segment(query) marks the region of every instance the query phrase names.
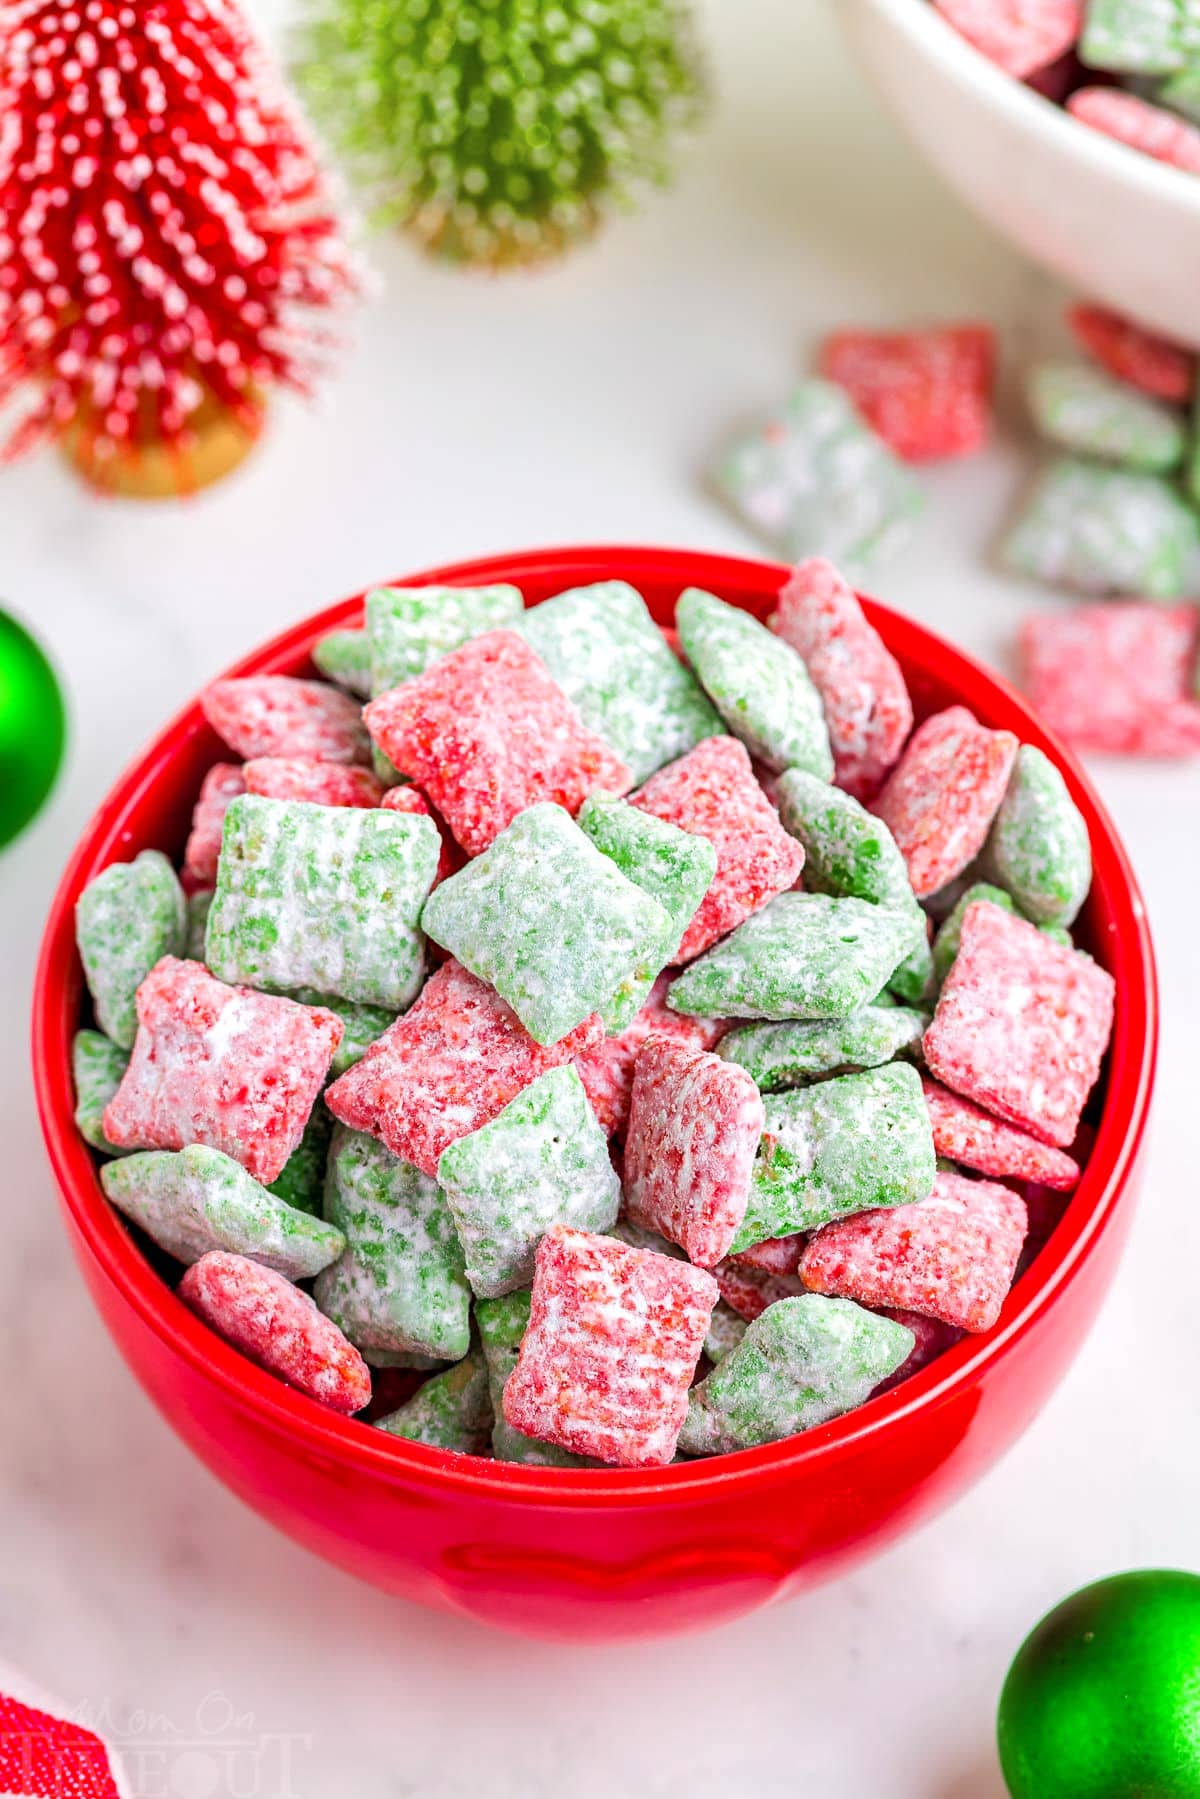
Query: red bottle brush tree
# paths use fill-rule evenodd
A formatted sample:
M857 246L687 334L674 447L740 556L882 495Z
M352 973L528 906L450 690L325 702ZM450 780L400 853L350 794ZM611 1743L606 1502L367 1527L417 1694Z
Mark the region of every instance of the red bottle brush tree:
M308 309L325 308L353 287L353 275L332 205L301 121L245 21L230 0L0 0L0 406L28 387L32 401L16 419L2 453L14 457L48 436L83 435L94 457L117 456L129 446L164 445L186 465L189 449L214 411L256 427L264 392L277 383L308 389L328 343Z

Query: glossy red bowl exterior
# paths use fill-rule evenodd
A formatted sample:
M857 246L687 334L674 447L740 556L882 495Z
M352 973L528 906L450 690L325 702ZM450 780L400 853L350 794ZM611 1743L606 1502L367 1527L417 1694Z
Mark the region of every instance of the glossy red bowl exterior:
M1046 1400L1081 1343L1111 1280L1129 1221L1153 1079L1157 1033L1154 961L1143 906L1123 849L1089 782L1006 684L911 621L869 603L870 615L905 668L919 716L955 700L1053 754L1090 826L1096 882L1081 927L1084 941L1117 978L1118 1001L1105 1104L1089 1165L1048 1242L1015 1286L994 1331L960 1343L923 1372L849 1416L777 1445L657 1471L560 1471L508 1466L406 1443L329 1413L244 1360L183 1308L103 1198L91 1153L74 1129L69 1051L83 996L71 918L79 889L108 863L153 845L180 852L201 775L222 749L194 704L172 723L119 782L90 825L66 872L51 910L36 981L33 1048L40 1112L73 1246L100 1313L131 1368L173 1427L231 1489L301 1543L386 1590L522 1632L570 1638L652 1635L723 1621L848 1568L956 1496L1006 1450ZM615 577L633 582L665 624L681 587L699 584L764 617L787 571L761 562L674 551L602 548L524 553L424 572L409 581L516 582L531 604L569 586ZM335 606L266 645L231 673L305 672L315 637L358 618L359 598Z

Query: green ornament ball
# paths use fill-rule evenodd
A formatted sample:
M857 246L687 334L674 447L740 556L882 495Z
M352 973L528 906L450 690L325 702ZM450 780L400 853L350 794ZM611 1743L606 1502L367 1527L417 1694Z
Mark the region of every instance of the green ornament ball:
M6 612L0 611L0 848L8 843L37 815L53 787L62 760L66 731L65 712L59 683L48 658L28 631Z
M1001 1765L1012 1799L1200 1799L1200 1575L1172 1570L1144 1570L1113 1576L1082 1589L1048 1613L1021 1646L1008 1673L998 1706L998 1745Z

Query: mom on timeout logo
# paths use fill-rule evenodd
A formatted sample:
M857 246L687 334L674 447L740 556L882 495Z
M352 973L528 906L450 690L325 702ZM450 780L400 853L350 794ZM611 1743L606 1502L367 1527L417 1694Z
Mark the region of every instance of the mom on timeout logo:
M13 1671L0 1666L0 1794L5 1799L311 1799L300 1784L312 1738L304 1733L260 1728L253 1714L241 1711L220 1690L204 1695L187 1721L143 1710L121 1711L110 1703L66 1709Z

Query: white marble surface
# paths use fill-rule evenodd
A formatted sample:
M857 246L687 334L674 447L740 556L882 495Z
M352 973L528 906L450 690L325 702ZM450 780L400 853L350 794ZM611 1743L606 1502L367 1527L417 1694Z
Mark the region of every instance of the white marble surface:
M823 1799L998 1799L991 1720L1007 1657L1042 1609L1080 1582L1123 1566L1195 1562L1200 1473L1193 1423L1200 1331L1192 1270L1200 1248L1194 1174L1199 769L1095 767L1144 881L1167 975L1163 1061L1149 1181L1127 1259L1094 1336L1055 1399L1003 1465L951 1511L852 1577L772 1613L672 1644L570 1651L507 1640L385 1599L295 1549L216 1485L153 1412L110 1346L69 1259L33 1112L24 1024L40 919L60 866L90 809L149 732L209 674L305 609L374 580L441 559L548 541L623 539L754 549L697 490L695 468L716 432L784 390L817 332L835 322L982 314L1002 325L1010 370L1054 315L1057 297L950 202L895 137L850 68L826 9L810 0L715 2L707 9L720 95L680 185L573 262L537 278L489 282L433 271L393 244L377 252L388 289L355 323L356 343L317 413L290 412L243 475L191 505L159 510L96 503L50 457L0 475L0 592L38 623L68 679L74 732L69 769L51 809L0 866L0 1139L5 1145L5 1221L0 1268L0 1654L69 1700L103 1710L142 1744L173 1746L141 1760L143 1799L230 1792L307 1799L519 1799L821 1794ZM1028 446L1010 417L997 446L979 461L929 474L930 510L918 538L876 585L884 598L1000 661L1021 608L1035 598L988 571L983 554L1027 464ZM252 1744L233 1773L232 1744Z

